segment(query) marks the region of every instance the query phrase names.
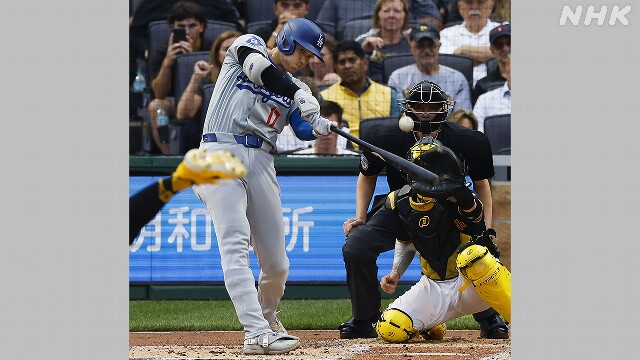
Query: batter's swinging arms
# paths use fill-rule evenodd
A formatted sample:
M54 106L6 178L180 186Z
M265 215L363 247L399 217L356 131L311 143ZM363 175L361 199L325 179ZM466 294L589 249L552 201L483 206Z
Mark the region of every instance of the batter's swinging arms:
M290 76L307 65L314 55L322 60L321 51L325 40L323 31L313 22L303 18L289 20L277 35L277 46L268 51L263 39L247 33L235 40L227 52L207 111L200 148L209 152L225 150L235 155L246 165L248 172L245 177L221 183L217 186L201 185L194 187L195 192L206 205L212 217L221 257L225 284L245 333L244 354L276 354L288 352L300 346L299 338L289 335L276 316L276 310L284 291L289 269L289 261L286 254L281 202L272 153L275 153L277 136L289 122L300 140L311 140L329 134L332 123L319 115L319 105L306 84ZM256 290L255 280L249 265L249 248L251 244L261 269Z

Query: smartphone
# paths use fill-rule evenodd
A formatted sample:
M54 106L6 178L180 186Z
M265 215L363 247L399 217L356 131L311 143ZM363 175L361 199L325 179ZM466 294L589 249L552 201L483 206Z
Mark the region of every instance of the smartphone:
M173 34L173 43L178 43L182 41L187 41L186 34L186 30L183 28L177 28L172 30Z

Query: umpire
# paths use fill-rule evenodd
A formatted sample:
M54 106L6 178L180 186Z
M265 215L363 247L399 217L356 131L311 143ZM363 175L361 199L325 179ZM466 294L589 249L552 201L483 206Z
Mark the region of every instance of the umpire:
M381 296L378 289L377 268L376 261L379 254L394 249L396 241L375 241L379 239L390 239L394 237L369 237L367 231L403 233L403 229L397 229L390 225L385 228L366 229L358 226L365 223L384 203L387 194L374 196L377 177L386 167L387 181L391 191L397 190L407 184L406 176L398 170L386 164L382 159L363 148L356 190L356 217L345 221L343 229L347 237L342 249L352 307L352 317L339 326L340 338L376 338L377 334L373 326L380 314ZM445 120L454 107L450 97L435 83L426 80L414 85L400 105L403 116L408 116L415 125L411 132L403 133L396 124L375 125L363 135L363 140L404 158L415 141L425 137L434 138L453 151L464 163L472 180L474 189L484 206L485 225L490 228L492 208L491 192L488 179L494 176L492 153L489 141L483 133L471 130ZM472 315L480 325L480 336L484 338L505 339L509 337L508 328L495 310L489 309ZM373 197L371 210L366 212Z

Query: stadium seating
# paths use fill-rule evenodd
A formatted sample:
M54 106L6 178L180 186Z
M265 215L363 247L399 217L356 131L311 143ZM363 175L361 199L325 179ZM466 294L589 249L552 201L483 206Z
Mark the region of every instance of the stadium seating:
M208 84L203 87L203 93L204 91L201 113L201 123L204 124L204 122L209 103L211 99L215 85L216 84Z
M498 115L490 116L484 119L484 134L488 137L491 144L493 155L510 155L511 151L510 147L511 139L511 114L504 114L502 115Z
M372 26L372 22L371 18L366 18L364 19L358 19L352 20L346 23L337 36L339 41L351 40L355 40L358 36L370 30Z
M129 0L129 11L130 15L133 15L138 7L142 1L143 0Z
M414 54L408 53L406 54L401 54L389 56L384 58L383 63L383 72L382 83L387 84L390 76L392 72L402 67L410 65L415 63Z
M246 0L245 2L244 17L247 24L254 22L260 21L271 20L275 19L275 15L273 10L274 2L266 0Z
M326 0L313 0L309 1L309 8L308 13L306 17L307 18L313 21L315 21L325 1Z
M180 98L188 85L193 73L193 68L195 63L200 60L208 61L210 54L208 51L192 52L193 53L179 55L176 59L176 70L174 74L174 79L175 99L176 109ZM170 120L170 135L169 146L172 154L185 154L189 149L186 143L187 137L193 136L197 129L201 129L201 123L199 119L195 119Z
M270 0L246 0L245 2L244 17L247 24L253 22L271 20L275 19L275 15L273 9L274 1ZM311 0L309 4L308 12L306 17L314 22L325 0Z
M487 74L491 73L497 70L498 66L498 62L496 58L494 57L490 57L492 58L487 59L485 63L487 70Z
M468 81L470 89L473 87L473 60L469 57L459 55L449 54L439 54L438 59L438 64L449 67L459 71L463 74Z
M235 24L229 22L213 20L207 20L207 27L204 33L206 39L210 39L213 41L222 33L229 30L238 30ZM205 49L208 51L209 49Z
M210 51L200 51L198 52L194 52L177 56L176 61L176 70L174 74L174 81L175 99L176 105L179 101L180 97L188 85L193 73L193 68L196 62L200 60L209 61Z
M272 21L273 20L260 20L262 21L257 21L249 23L247 23L246 28L246 33L251 33L251 34L255 33L255 30L265 25L269 25Z

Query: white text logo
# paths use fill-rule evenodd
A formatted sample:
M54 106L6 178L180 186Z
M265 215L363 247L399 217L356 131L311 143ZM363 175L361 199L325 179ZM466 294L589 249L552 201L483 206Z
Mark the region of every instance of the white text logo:
M595 9L595 6L591 5L586 8L584 16L583 24L589 26L593 20L597 20L597 25L604 25L608 10L608 5L602 5L597 13ZM568 19L574 26L579 25L583 12L583 6L581 5L576 6L575 11L568 5L565 5L562 10L559 22L560 25L565 25ZM608 24L612 26L616 24L618 21L623 25L628 26L629 22L626 16L631 10L631 5L628 5L622 8L616 5L612 7L612 8L609 14L609 19Z

